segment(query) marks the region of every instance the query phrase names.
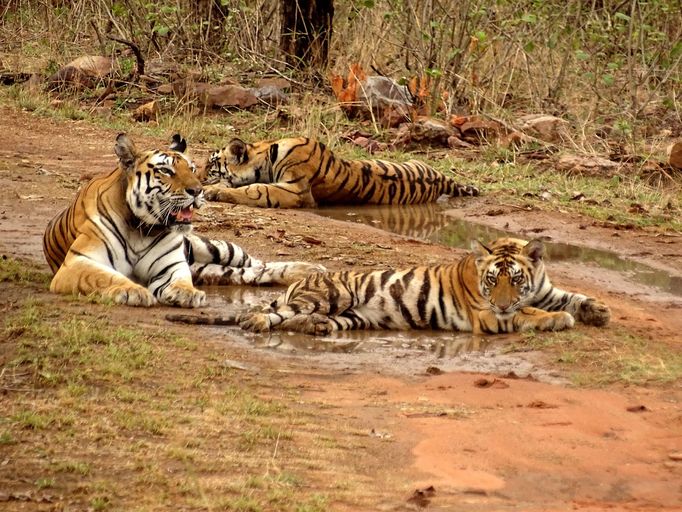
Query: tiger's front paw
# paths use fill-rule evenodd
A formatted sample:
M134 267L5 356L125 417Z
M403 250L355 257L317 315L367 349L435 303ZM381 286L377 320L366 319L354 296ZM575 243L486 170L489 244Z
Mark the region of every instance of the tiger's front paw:
M462 185L460 188L460 196L479 196L480 192L479 188L473 185Z
M171 284L164 289L159 299L162 304L190 308L195 308L204 306L206 303L206 297L205 292L196 289L192 286L178 283L179 284Z
M223 185L213 185L204 188L204 195L207 200L222 202L233 202L231 191Z
M312 335L323 336L330 334L333 330L333 324L328 316L316 313L310 314L300 314L284 321L280 326L281 330L288 330Z
M574 317L568 312L561 311L559 312L549 312L539 320L535 328L542 331L558 331L568 329L573 327L575 323Z
M241 328L248 331L255 332L268 332L272 328L270 319L268 313L254 312L249 312L240 316L238 320Z
M600 327L607 325L609 323L611 314L609 307L605 304L590 298L581 304L576 314L578 320L588 325L592 325Z
M132 306L150 307L157 303L156 299L148 289L139 285L114 285L109 287L102 292L102 296L106 299L111 299L114 303Z

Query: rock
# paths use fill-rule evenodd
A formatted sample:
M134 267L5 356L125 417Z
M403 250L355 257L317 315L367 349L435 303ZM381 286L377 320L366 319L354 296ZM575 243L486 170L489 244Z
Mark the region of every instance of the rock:
M522 131L527 132L531 135L548 142L555 142L560 140L568 135L567 128L568 122L555 116L539 114L532 114L518 118L519 127Z
M165 95L168 95L173 93L173 88L172 84L161 84L156 90L157 93Z
M682 452L672 452L668 454L669 459L670 459L674 461L682 461Z
M76 90L91 88L115 71L114 61L110 58L101 56L82 56L70 62L61 68L48 79L48 90L63 90L67 89Z
M65 67L73 67L93 77L101 79L111 74L115 68L113 59L102 56L83 56L70 61Z
M667 150L668 158L668 164L673 167L678 169L682 169L682 141L676 141L669 146Z
M357 99L364 102L371 108L381 110L389 106L402 108L406 111L412 104L412 100L408 88L387 77L379 76L369 76L362 82L357 92Z
M283 90L273 85L266 85L251 89L252 94L261 101L274 106L285 104L288 102L288 97Z
M484 142L488 142L507 132L504 126L500 123L494 120L478 115L470 116L451 116L449 124L461 132L461 138L467 142L478 144Z
M469 149L475 146L461 139L457 135L453 135L448 137L447 144L449 148L454 149L458 148L465 149Z
M289 90L292 86L292 82L285 78L281 77L268 77L260 79L256 83L256 88L273 87L282 90Z
M140 106L132 112L132 116L135 121L141 122L158 121L158 117L160 112L158 101L154 100Z
M186 97L197 100L201 105L207 108L228 107L248 108L259 103L259 99L255 96L251 90L237 85L214 85L206 83L193 81L190 77L185 79L177 80L171 84L172 89L174 94L179 97Z
M556 163L557 170L574 174L590 176L610 176L618 170L619 164L610 160L601 157L593 156L586 156L566 154L561 156Z
M394 144L399 145L405 145L418 144L441 147L450 147L450 143L456 143L451 137L457 138L457 133L455 129L446 122L430 117L419 117L412 123L404 123L399 127Z
M259 103L258 98L248 89L239 86L231 85L225 85L223 86L210 86L204 90L203 94L200 95L200 99L204 105L211 108L220 107L231 107L248 108Z

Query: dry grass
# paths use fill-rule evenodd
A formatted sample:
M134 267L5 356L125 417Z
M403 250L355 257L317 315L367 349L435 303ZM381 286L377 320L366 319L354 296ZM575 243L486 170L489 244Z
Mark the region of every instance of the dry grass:
M252 511L271 510L316 512L326 510L336 499L361 505L368 496L344 475L352 471L351 453L358 442L351 426L340 427L317 415L314 404L299 405L297 390L288 388L263 365L257 378L222 365L223 352L218 348L200 350L198 343L162 329L143 329L129 322L112 319L112 307L83 301L61 301L42 292L45 277L16 262L3 262L0 269L8 277L3 286L3 320L0 326L0 387L3 393L3 412L0 416L0 448L8 462L0 466L0 486L8 497L30 494L34 500L45 499L58 503L68 498L70 507L95 510L136 510L193 508ZM336 446L327 446L324 439L336 438ZM32 300L19 299L28 293L36 298ZM10 509L19 502L10 500Z

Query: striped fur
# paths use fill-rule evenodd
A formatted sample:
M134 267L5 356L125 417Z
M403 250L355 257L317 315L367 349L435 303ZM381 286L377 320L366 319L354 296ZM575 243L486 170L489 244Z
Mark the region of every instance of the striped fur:
M322 270L320 266L303 263L264 263L249 256L239 247L228 242L211 240L191 234L192 211L204 203L203 189L190 159L183 154L187 144L179 135L174 136L170 150L138 151L128 137L122 134L117 137L115 148L120 163L114 171L95 178L81 189L70 206L49 222L43 238L44 254L54 274L50 290L57 293L98 294L115 302L135 306L150 306L156 303L186 307L198 307L205 304L205 293L195 288L194 284L259 284L272 283L287 284L302 278L312 271Z
M326 334L333 331L357 329L437 329L486 333L516 332L529 329L546 330L559 330L572 327L575 319L591 325L605 326L611 317L608 307L592 298L558 289L552 285L546 273L543 261L544 247L540 240L526 241L502 237L487 247L476 241L473 252L453 264L430 267L415 267L397 271L345 272L314 275L294 284L268 307L261 310L254 309L240 317L239 322L244 329L258 331L277 329L297 331L312 334Z
M224 182L206 188L206 199L261 207L295 208L329 204L419 204L435 201L441 196L476 196L479 192L475 186L462 185L421 162L414 160L403 163L395 163L379 160L345 160L338 157L322 143L309 138L287 138L271 142L266 141L249 144L235 138L225 147L214 152L209 159L204 172L206 183Z

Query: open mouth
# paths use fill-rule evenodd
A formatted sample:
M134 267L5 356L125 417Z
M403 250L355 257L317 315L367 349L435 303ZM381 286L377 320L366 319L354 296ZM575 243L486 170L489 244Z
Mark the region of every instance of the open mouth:
M188 224L192 222L193 209L192 205L181 209L170 212L170 218L176 223L184 224Z

